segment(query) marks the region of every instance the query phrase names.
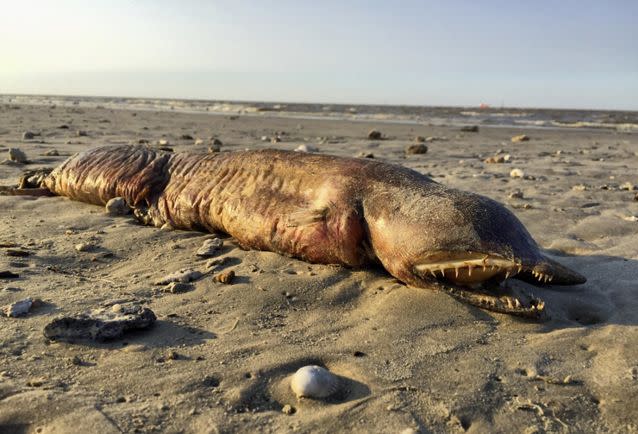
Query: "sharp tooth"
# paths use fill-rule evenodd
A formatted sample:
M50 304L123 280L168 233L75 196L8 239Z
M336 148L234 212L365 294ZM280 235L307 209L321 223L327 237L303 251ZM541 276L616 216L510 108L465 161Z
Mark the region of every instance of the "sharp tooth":
M549 281L551 282L553 280L553 276L551 274L549 277Z
M428 271L433 275L431 276L436 277L436 275L432 269L428 269Z
M468 276L471 276L472 270L473 266L472 268L472 265L468 265Z
M482 266L483 272L487 271L486 270L486 267L485 262Z
M510 275L510 270L507 270L505 275L505 279L508 279Z
M519 264L517 267L518 267L518 273L519 273L521 272L523 267L521 267L523 266Z
M455 277L458 278L459 274L459 268L457 267L455 267Z

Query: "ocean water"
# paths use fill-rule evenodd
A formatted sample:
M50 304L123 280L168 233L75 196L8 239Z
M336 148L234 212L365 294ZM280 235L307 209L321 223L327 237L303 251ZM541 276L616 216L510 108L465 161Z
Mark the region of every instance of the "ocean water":
M462 126L468 125L537 128L599 128L630 132L638 130L638 111L582 110L578 109L502 108L414 106L325 104L297 103L245 102L229 101L138 98L60 96L20 95L0 95L0 104L13 104L69 106L137 110L168 111L237 115L324 119L344 119L356 121L397 122L413 124Z

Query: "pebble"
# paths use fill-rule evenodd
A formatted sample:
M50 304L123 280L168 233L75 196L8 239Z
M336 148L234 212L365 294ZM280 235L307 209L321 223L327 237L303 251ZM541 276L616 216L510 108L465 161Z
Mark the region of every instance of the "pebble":
M406 154L423 154L427 153L428 149L428 148L425 144L419 143L421 144L417 144L409 145L405 150Z
M228 271L222 272L214 276L213 280L216 282L226 284L232 284L233 281L235 277L235 273L232 269Z
M367 138L370 140L381 140L383 137L382 133L379 131L375 129L368 131L368 133Z
M208 260L204 266L208 269L216 268L215 267L223 265L227 262L228 257L223 257L221 258L217 258Z
M164 292L176 294L187 292L194 290L194 285L190 283L176 282L172 282L165 286L162 291Z
M267 136L261 136L260 140L264 142L267 142L271 139Z
M30 131L24 131L22 135L22 140L31 140L35 137L35 133L34 133Z
M523 170L517 168L510 170L510 177L515 178L522 178L524 177L524 173Z
M23 164L28 162L27 156L26 155L23 151L18 148L9 148L8 153L8 159L15 162Z
M208 152L211 153L221 152L221 148L219 146L215 145L210 145L208 148Z
M122 197L116 197L111 199L106 203L105 208L105 212L111 216L121 216L126 215L130 213L130 208L126 202Z
M196 255L202 257L209 257L216 256L219 252L223 245L223 241L218 238L213 238L211 239L206 239L203 243L201 247L197 250Z
M623 183L620 187L619 186L620 190L634 191L636 188L633 183L629 182L625 182L627 183Z
M524 196L522 191L518 190L515 191L509 194L509 198L518 199L523 199Z
M334 394L339 390L340 384L338 377L325 368L315 365L309 365L298 369L292 376L290 386L292 390L298 398L313 398L318 399L327 398Z
M99 341L114 339L121 337L124 333L130 330L147 329L156 321L156 316L150 309L133 304L128 305L116 304L109 308L96 309L89 312L72 316L64 316L55 319L44 327L44 336L52 340L64 340L87 339Z
M204 140L200 138L199 138L194 141L194 145L199 146L204 144Z
M516 143L520 142L529 141L530 139L530 137L524 134L520 134L522 135L517 135L512 137L511 140L512 143Z
M292 406L289 404L287 404L282 407L282 412L287 415L291 415L295 413L296 411L296 409Z
M161 140L157 140L159 141L157 142L159 146L165 146L169 145L169 141L166 139L159 139Z
M31 252L24 250L19 249L15 249L11 248L13 249L7 249L5 252L6 255L12 257L27 257L31 255Z
M460 131L465 132L479 132L479 126L475 125L471 125L473 126L465 126L461 127Z
M318 152L319 150L318 148L311 145L301 144L303 145L300 145L296 148L293 150L296 152Z
M4 306L0 309L4 315L8 317L17 317L26 315L32 307L36 307L41 301L38 299L27 298Z
M511 159L509 154L504 154L506 155L498 155L490 157L489 157L483 161L486 163L491 164L499 164L507 162Z
M180 137L181 140L192 140L194 139L192 135L188 134L182 134Z
M43 154L41 155L48 156L58 156L60 155L58 151L56 149L52 149L47 151Z
M424 143L426 140L427 139L423 136L417 136L414 138L414 142L419 143Z
M362 151L355 155L355 157L360 158L367 158L374 159L375 157L373 153L371 152L366 151Z
M272 142L270 143L277 143L281 142L281 137L277 136L273 136L275 137L272 137L270 141Z
M160 279L155 282L156 285L166 285L172 282L177 282L186 283L194 281L202 277L204 275L200 272L192 269L182 269L178 271L170 274Z
M220 139L216 138L211 138L211 145L214 146L220 147L223 146L223 142Z
M96 246L90 243L79 243L74 246L74 247L76 251L81 252L87 252L93 250Z
M83 137L88 135L87 132L88 131L82 130L77 130L76 134L77 134L78 137Z

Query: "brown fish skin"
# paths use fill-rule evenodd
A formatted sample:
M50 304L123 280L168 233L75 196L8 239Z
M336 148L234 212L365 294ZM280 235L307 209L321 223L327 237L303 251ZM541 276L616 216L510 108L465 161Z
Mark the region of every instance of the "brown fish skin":
M243 247L271 251L317 263L329 263L356 267L379 261L393 276L406 283L420 287L432 286L437 270L445 280L467 283L506 279L511 273L530 281L553 279L552 284L583 284L584 277L545 256L519 220L501 204L486 197L445 187L414 171L401 166L370 160L272 150L247 151L209 154L169 153L142 147L117 146L93 149L73 156L50 174L43 183L51 192L85 202L104 204L113 197L122 196L143 221L159 226L168 223L175 228L225 232L235 237Z

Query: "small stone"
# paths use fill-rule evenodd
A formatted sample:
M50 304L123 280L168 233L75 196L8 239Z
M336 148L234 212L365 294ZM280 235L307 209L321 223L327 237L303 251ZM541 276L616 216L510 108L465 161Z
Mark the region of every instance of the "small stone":
M223 257L221 258L217 258L208 260L204 266L208 269L212 269L225 264L226 263L228 258L227 257Z
M217 237L212 239L206 239L203 243L201 247L197 250L196 255L202 257L209 257L216 256L219 252L223 245L223 241Z
M169 141L166 139L159 139L161 140L157 140L159 141L157 142L159 146L167 146L169 145Z
M61 317L55 319L44 327L44 336L52 340L64 340L87 339L100 341L119 338L126 332L130 330L146 329L155 322L156 316L150 309L133 304L120 305L118 310L102 308L78 315Z
M163 292L175 294L183 293L188 292L194 290L194 285L190 283L178 282L171 282L163 288Z
M572 186L572 190L575 191L584 191L588 189L589 188L585 185L583 184L580 184Z
M512 143L515 143L528 141L530 140L529 136L528 136L524 134L520 134L522 135L517 135L512 137L511 140Z
M634 191L635 189L635 188L634 184L630 182L625 182L627 183L623 183L620 187L619 186L620 190Z
M510 170L510 177L515 178L522 178L524 177L524 173L523 170L517 168Z
M213 280L216 282L226 284L231 284L235 277L235 273L232 269L228 271L222 272L214 276Z
M367 138L370 140L381 140L383 137L382 133L379 131L374 129L368 132Z
M311 145L303 144L301 145L300 145L293 151L298 152L317 152L320 150L319 149Z
M214 146L220 147L223 146L223 142L220 139L216 138L211 138L211 145Z
M24 131L22 135L22 140L30 140L34 139L35 135L36 134L30 131Z
M15 162L23 164L28 162L28 160L26 154L21 150L17 148L9 148L8 153L8 159Z
M374 159L375 157L373 153L371 152L366 151L362 151L355 155L355 157L360 158L367 158Z
M88 131L82 130L77 130L76 134L77 134L78 137L83 137L88 135L87 132Z
M111 199L106 203L105 208L105 212L111 216L121 216L126 215L130 213L130 208L126 202L122 197L116 197Z
M218 146L214 145L210 145L208 148L208 152L211 153L216 153L221 151L221 148Z
M69 125L65 124L62 124L57 127L59 129L68 129L70 128Z
M423 136L417 136L414 138L414 142L419 143L424 143L426 140L427 139Z
M471 125L473 126L464 126L460 128L460 131L463 132L479 132L479 126L475 125Z
M270 141L272 142L270 143L277 143L281 142L281 137L277 136L273 136L275 137L272 137Z
M175 351L169 351L166 357L166 360L178 360L182 357Z
M495 156L492 156L485 159L484 162L488 164L496 164L505 163L506 160L505 159L503 155L499 155Z
M96 246L90 243L79 243L74 246L74 247L76 251L81 252L87 252L93 250L95 247Z
M177 282L186 283L194 281L202 277L204 275L200 272L192 269L183 269L176 272L170 274L161 279L158 280L154 283L157 285L166 285L172 282Z
M43 386L46 381L45 379L41 378L33 378L29 380L28 380L26 384L29 387L39 387Z
M290 385L292 390L298 398L303 398L320 399L327 398L335 394L340 389L340 381L338 377L325 368L317 365L309 365L300 368L292 375Z
M60 155L58 151L56 149L52 149L47 151L43 154L41 155L48 156L58 156Z
M417 144L409 145L405 150L406 154L423 154L427 153L428 149L427 145L420 143L421 144Z
M518 199L523 199L524 196L522 191L518 190L515 191L509 194L509 198Z
M203 145L204 144L204 140L200 138L199 138L194 141L194 145L199 146Z
M267 142L271 139L267 136L261 136L260 140L263 142Z
M195 138L189 134L182 134L180 137L181 140L192 140Z
M17 317L26 315L34 305L37 305L39 301L38 299L27 298L4 306L1 309L5 316L10 317Z
M282 407L282 412L287 415L291 415L295 413L296 411L296 409L292 406L289 404L287 404Z

